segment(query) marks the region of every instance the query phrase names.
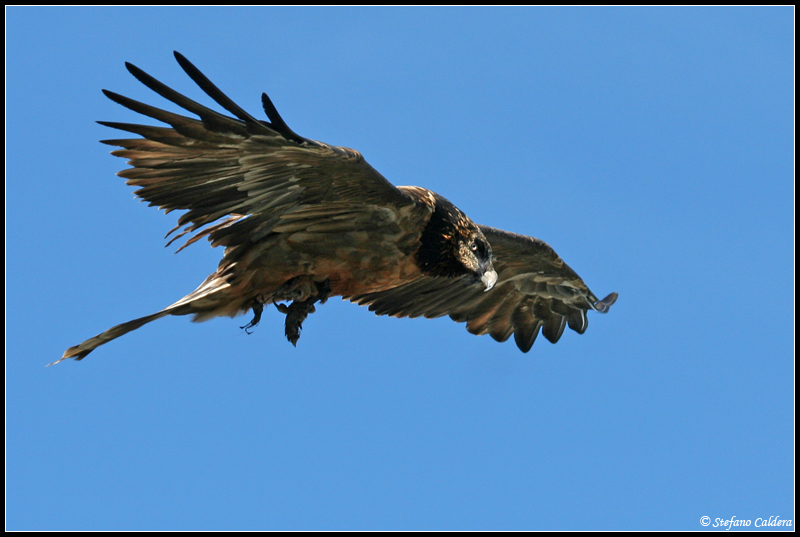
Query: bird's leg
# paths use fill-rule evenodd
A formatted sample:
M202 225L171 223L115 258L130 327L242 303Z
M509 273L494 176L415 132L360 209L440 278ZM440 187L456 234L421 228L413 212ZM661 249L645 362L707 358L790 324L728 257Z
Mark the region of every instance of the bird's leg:
M288 340L295 346L299 339L303 321L312 313L316 311L314 304L317 302L324 303L331 294L330 282L326 279L322 282L316 282L308 276L300 276L286 282L274 297L278 299L291 299L290 296L299 296L295 293L300 290L300 298L294 299L290 305L280 304L275 304L276 308L286 315L285 326L285 334ZM307 297L300 300L303 296Z
M249 330L257 325L260 321L262 315L263 309L263 304L259 301L256 300L252 307L254 315L253 319L246 325L239 328L246 330L245 331L248 335L252 333Z

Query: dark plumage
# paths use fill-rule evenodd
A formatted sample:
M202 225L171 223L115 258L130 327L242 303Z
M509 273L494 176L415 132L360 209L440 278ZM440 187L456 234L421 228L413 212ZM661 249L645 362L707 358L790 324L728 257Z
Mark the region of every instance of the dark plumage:
M287 126L265 93L261 100L269 121L257 120L230 100L177 51L174 55L183 69L204 91L235 118L218 113L174 91L127 62L127 69L147 87L200 118L194 119L168 112L104 90L110 100L170 126L162 127L110 122L99 123L142 137L103 141L119 148L111 154L129 159L131 168L118 173L138 188L135 195L166 211L185 210L170 234L184 227L171 241L190 235L181 249L203 237L226 250L218 268L195 291L159 312L114 327L67 350L61 359L82 359L96 347L166 315L193 315L195 322L226 315L231 317L253 310L254 316L246 330L258 323L264 306L275 304L286 316L286 337L296 344L303 320L330 296L338 295L368 307L378 315L439 317L446 314L475 334L488 334L502 342L513 334L518 347L527 353L539 332L555 344L567 324L580 334L586 330L588 309L605 313L617 298L616 292L599 301L583 282L543 241L477 225L445 198L421 187L394 187L352 149L332 146L299 136Z

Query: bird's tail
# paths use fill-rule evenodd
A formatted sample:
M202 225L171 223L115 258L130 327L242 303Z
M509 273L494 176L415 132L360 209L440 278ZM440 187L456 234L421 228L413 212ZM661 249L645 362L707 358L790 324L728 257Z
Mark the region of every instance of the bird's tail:
M241 299L232 301L228 293L230 286L225 277L219 274L215 273L209 276L196 290L159 312L117 325L105 331L100 334L66 350L60 359L47 365L56 364L67 358L83 359L96 348L129 332L135 330L148 323L169 315L180 315L195 314L194 321L203 321L215 317L225 315L233 316L250 308L249 304L244 305Z
M171 314L171 307L159 312L123 323L115 326L103 332L102 333L66 350L60 359L47 365L54 365L68 358L82 359L96 348L131 331L135 330L150 322Z

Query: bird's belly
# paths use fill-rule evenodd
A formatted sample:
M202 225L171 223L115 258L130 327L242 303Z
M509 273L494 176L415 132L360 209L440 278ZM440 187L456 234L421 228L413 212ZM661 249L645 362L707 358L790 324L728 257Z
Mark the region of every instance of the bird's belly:
M339 258L319 260L315 265L313 273L316 277L329 279L333 295L349 296L389 289L416 279L421 275L419 268L413 259L403 256L399 256L389 259L376 255L363 255L358 257L350 256Z
M251 288L256 295L269 296L281 285L290 279L302 275L308 275L319 281L329 280L333 295L348 296L388 289L417 279L421 273L414 257L416 236L380 240L375 235L359 232L309 236L298 234L276 236L270 241L254 247L236 265L236 279Z

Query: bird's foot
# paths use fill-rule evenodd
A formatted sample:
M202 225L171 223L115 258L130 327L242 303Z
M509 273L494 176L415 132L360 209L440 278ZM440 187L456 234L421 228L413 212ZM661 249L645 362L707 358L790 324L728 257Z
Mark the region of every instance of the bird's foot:
M253 332L249 331L260 322L263 310L263 303L256 301L252 307L254 315L253 319L246 325L239 328L244 330L249 335Z
M331 294L330 283L327 279L321 282L315 282L308 276L301 276L288 281L279 289L274 298L288 300L288 295L298 290L304 291L300 296L306 296L305 300L294 299L290 305L274 303L277 309L286 315L285 326L285 334L288 340L295 346L299 339L302 328L302 324L308 316L316 311L314 304L317 302L324 303Z
M317 299L309 299L301 302L295 301L289 305L281 304L275 304L279 311L286 314L285 325L285 334L288 340L295 346L299 339L302 328L302 324L309 314L313 313L317 310L314 305Z

